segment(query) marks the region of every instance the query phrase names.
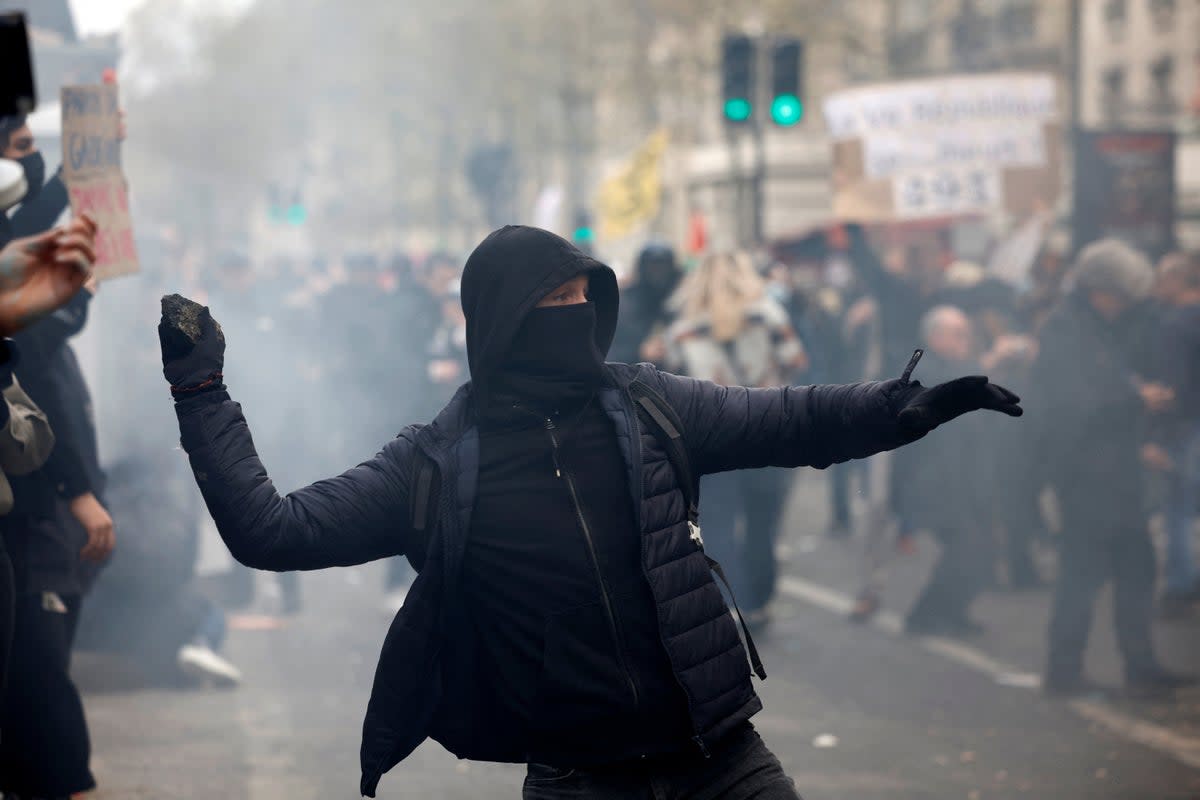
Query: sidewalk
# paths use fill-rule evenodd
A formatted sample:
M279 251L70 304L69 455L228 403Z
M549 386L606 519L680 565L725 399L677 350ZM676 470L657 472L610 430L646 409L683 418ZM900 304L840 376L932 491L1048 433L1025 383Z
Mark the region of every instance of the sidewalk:
M809 602L834 610L843 599L852 599L860 586L864 541L861 530L848 540L830 540L825 534L829 526L825 475L809 471L798 475L785 519L788 523L780 538L781 574L797 580L789 587L787 577L781 581L779 603ZM1046 633L1050 611L1052 585L1034 590L1012 591L1002 586L984 592L972 606L972 617L987 628L982 635L963 640L937 640L936 646L957 660L974 659L997 673L1005 666L1015 667L1019 675L1005 676L1033 690L1044 666ZM896 556L889 569L882 595L881 627L898 635L897 626L916 598L938 554L935 542L922 534L916 554ZM1122 714L1165 728L1200 756L1200 688L1179 693L1175 703L1149 703L1114 700L1107 704ZM1112 625L1111 588L1105 588L1098 601L1085 665L1089 676L1106 685L1119 686L1123 678ZM1179 621L1155 621L1154 639L1164 663L1175 670L1200 671L1200 615Z

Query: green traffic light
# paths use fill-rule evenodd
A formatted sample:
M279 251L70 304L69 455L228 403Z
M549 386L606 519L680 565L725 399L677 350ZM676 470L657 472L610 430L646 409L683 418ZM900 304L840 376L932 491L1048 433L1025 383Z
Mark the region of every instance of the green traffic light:
M803 118L803 105L797 96L793 94L781 94L774 98L771 109L772 120L778 125L788 127L797 124Z
M285 217L288 224L294 226L301 226L306 222L307 216L306 208L300 204L293 204L287 208Z
M575 241L591 241L594 237L594 231L589 227L579 227L574 232L573 236Z
M747 98L729 98L724 105L724 114L727 119L734 122L743 122L749 119L752 113L752 104Z

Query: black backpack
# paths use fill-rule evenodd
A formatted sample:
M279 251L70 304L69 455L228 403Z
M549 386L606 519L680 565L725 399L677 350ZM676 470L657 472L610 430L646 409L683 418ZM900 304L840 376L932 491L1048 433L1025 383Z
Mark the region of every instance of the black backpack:
M636 379L629 386L629 391L637 407L640 419L649 426L664 449L677 475L687 507L687 523L691 537L703 553L703 542L699 518L698 483L694 477L683 440L682 423L675 411L665 399L650 387ZM418 448L420 463L411 514L411 524L414 532L427 546L429 533L436 523L435 483L437 468L433 460ZM708 566L726 586L734 603L734 609L742 629L751 664L760 679L766 679L766 673L751 635L733 596L733 591L719 562L704 553ZM417 560L410 559L418 570L423 565L426 546L414 548Z

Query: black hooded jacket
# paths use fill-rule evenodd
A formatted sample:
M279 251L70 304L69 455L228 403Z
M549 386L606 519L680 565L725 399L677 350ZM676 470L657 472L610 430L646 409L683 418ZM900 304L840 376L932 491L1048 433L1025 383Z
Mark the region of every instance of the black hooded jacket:
M640 567L641 551L632 498L614 428L595 400L537 412L536 397L515 405L480 393L480 459L474 514L463 563L463 590L495 697L515 728L525 731L530 761L579 766L686 749L691 736L687 705L659 635L653 595ZM595 349L604 354L616 325L615 283L612 271L557 239L523 227L500 230L470 262L464 274L463 295L469 311L468 343L483 330L493 331L499 346L473 349L475 383L489 387L514 328L508 322L525 317L534 303L553 290L540 276L589 275L589 298L596 308ZM524 261L529 268L515 276L510 265Z
M472 377L430 425L408 427L373 459L338 476L281 497L267 477L239 408L224 390L203 393L176 402L182 440L211 515L235 558L251 567L278 570L317 569L406 554L419 573L384 642L363 727L361 791L373 797L380 777L430 736L462 759L523 762L538 754L538 742L523 729L490 671L488 645L479 634L466 565L487 476L482 474L480 409L487 410L494 376L526 315L547 292L582 272L590 273L599 350L606 351L617 317L616 283L610 270L547 231L510 226L489 236L468 260L462 283ZM606 479L628 491L640 565L599 555L601 575L583 604L594 607L603 582L612 599L631 586L629 605L613 599L619 638L657 629L658 640L685 705L688 748L702 755L762 708L738 631L690 528L679 478L657 436L642 426L628 387L635 379L663 398L679 415L683 445L696 476L741 468L818 466L867 456L912 441L894 420L898 382L758 389L722 386L663 373L648 365L607 364L593 400L616 443L620 470ZM596 710L591 700L612 693L613 659L591 657L620 651L582 638L574 619L545 620L541 671L529 711L572 745L587 741ZM649 591L649 629L620 630L625 610L644 602ZM596 737L588 760L621 759L623 742ZM422 496L437 498L428 526L413 525L414 507ZM631 667L635 679L661 680L651 659ZM637 724L632 691L612 719ZM567 472L608 460L603 453L596 459L567 460ZM435 465L431 495L424 466ZM612 541L621 542L619 522L611 523ZM238 342L230 341L230 358L236 358ZM605 619L598 626L612 637Z

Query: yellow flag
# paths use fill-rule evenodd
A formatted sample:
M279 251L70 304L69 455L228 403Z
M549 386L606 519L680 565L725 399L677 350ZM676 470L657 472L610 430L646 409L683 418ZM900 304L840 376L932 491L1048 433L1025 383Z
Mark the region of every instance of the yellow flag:
M660 129L651 135L616 174L604 181L599 188L596 205L602 235L606 238L620 238L629 234L640 224L653 219L659 212L662 187L660 161L668 142L667 131Z

